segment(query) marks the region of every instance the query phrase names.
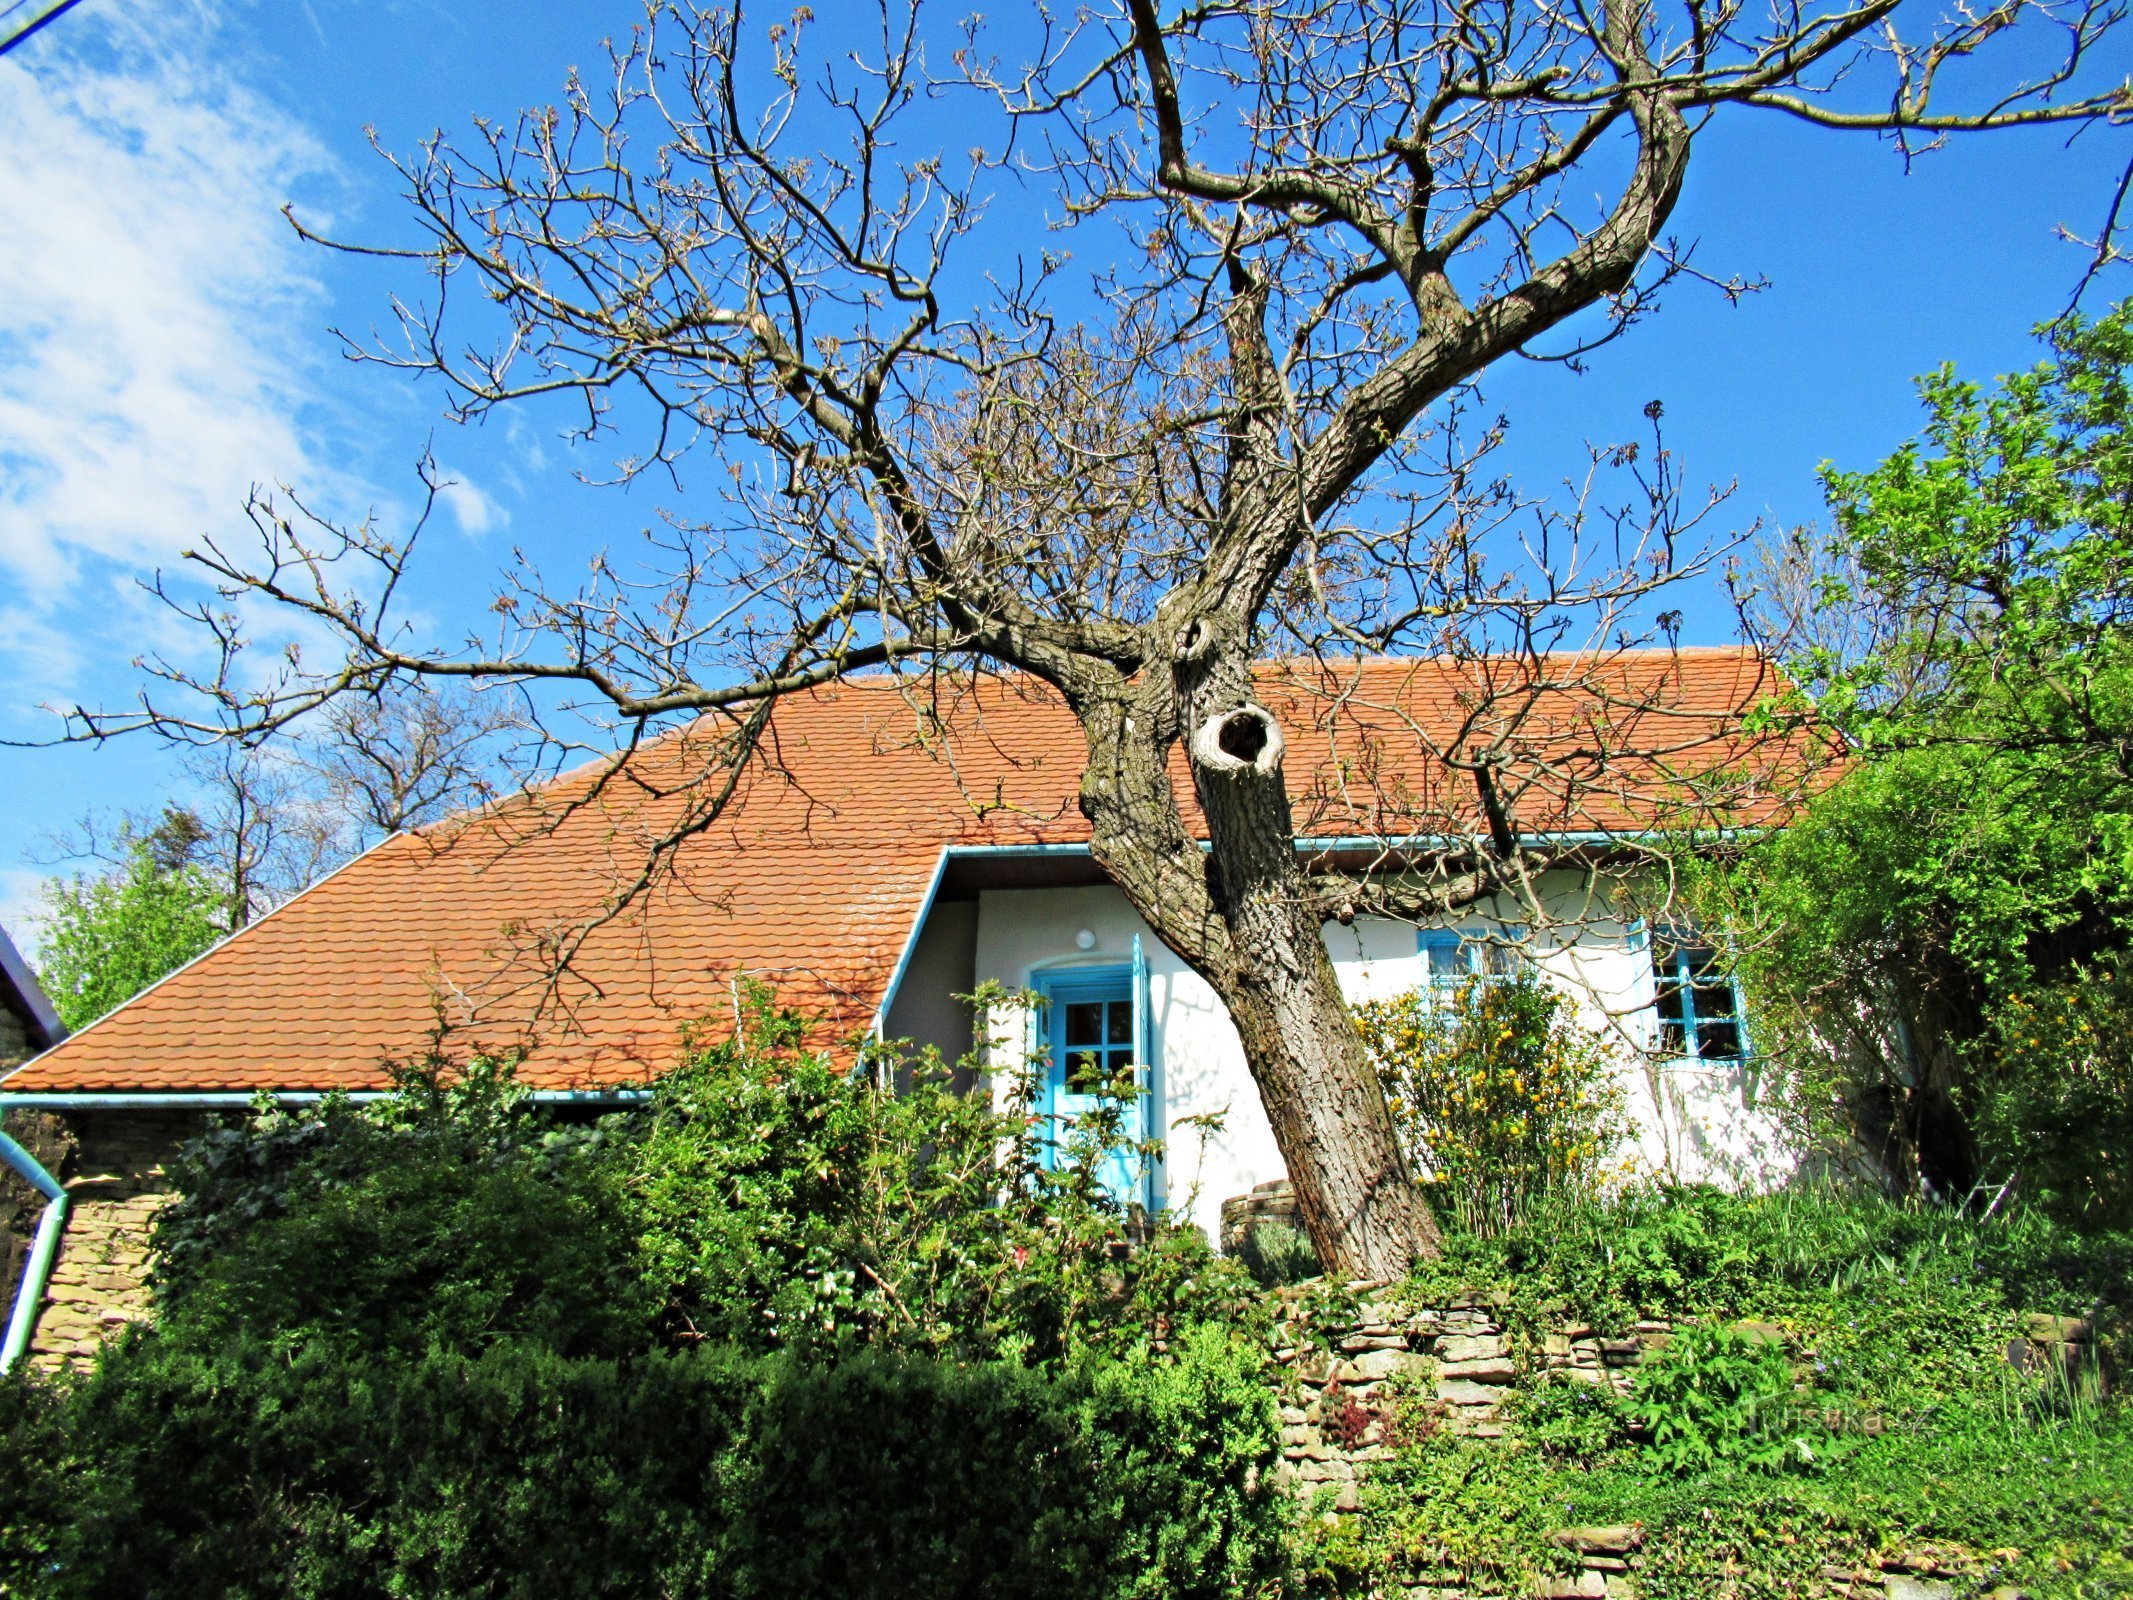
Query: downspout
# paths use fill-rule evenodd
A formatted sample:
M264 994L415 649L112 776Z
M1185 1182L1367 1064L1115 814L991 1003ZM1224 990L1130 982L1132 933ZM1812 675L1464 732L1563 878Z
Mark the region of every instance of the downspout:
M69 1209L69 1196L60 1184L27 1149L6 1133L0 1130L0 1159L42 1193L48 1202L42 1216L18 1286L0 1356L0 1378L11 1371L27 1349L36 1324Z

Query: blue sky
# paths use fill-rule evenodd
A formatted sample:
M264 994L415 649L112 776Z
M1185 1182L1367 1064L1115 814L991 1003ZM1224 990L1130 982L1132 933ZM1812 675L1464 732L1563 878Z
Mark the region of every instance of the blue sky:
M517 544L575 561L645 525L653 504L575 486L569 449L532 415L470 431L443 421L436 392L341 361L327 330L383 320L391 274L302 245L278 215L284 202L347 233L377 235L398 221L391 175L368 149L365 127L403 151L428 131L552 98L568 66L595 60L602 35L629 27L633 5L411 0L89 0L0 64L0 532L0 735L32 738L46 725L41 703L121 702L134 690L133 656L183 641L137 585L192 539L236 529L249 485L286 481L331 510L404 517L425 443L457 478L419 590L431 620L444 629L479 613L495 569ZM1585 376L1526 363L1491 376L1487 397L1513 420L1512 459L1528 488L1544 488L1580 468L1584 443L1638 436L1645 402L1664 401L1669 443L1692 481L1739 484L1724 525L1814 518L1818 462L1867 465L1917 429L1910 376L1947 359L1981 377L2034 359L2028 328L2063 307L2085 259L2055 229L2094 231L2129 134L1993 136L1929 155L1907 175L1888 145L1769 118L1741 118L1705 135L1675 225L1709 273L1766 275L1772 287L1734 307L1709 290L1681 288L1659 317L1598 356ZM170 757L145 742L98 749L0 751L0 920L19 927L33 897L40 841L95 808L153 809L177 780ZM1729 638L1732 619L1714 602L1690 615L1692 638ZM844 0L817 0L831 28Z

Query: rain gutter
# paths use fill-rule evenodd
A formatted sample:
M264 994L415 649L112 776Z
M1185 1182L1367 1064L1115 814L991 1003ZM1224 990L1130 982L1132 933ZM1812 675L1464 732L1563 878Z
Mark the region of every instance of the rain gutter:
M4 1344L0 1344L0 1377L7 1375L26 1352L40 1312L70 1205L65 1189L26 1148L0 1130L0 1159L39 1191L47 1200L9 1314Z

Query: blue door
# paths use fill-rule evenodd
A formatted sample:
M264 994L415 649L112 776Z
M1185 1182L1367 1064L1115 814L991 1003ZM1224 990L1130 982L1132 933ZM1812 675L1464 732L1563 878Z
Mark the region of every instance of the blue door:
M1075 1121L1101 1107L1107 1094L1118 1099L1123 1114L1119 1146L1106 1152L1097 1173L1104 1187L1123 1207L1138 1204L1153 1209L1152 1163L1136 1147L1151 1136L1150 1077L1141 1043L1142 1021L1136 970L1130 967L1082 968L1040 977L1038 986L1049 1002L1043 1015L1048 1047L1047 1088L1054 1160L1073 1138Z

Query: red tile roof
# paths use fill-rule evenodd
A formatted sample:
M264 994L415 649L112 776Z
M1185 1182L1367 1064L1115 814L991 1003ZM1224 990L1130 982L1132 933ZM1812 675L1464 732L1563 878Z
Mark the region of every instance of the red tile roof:
M1075 804L1084 746L1076 722L1051 693L997 678L919 689L874 677L784 701L731 806L677 849L669 874L610 920L584 931L642 869L648 844L674 828L711 744L685 732L472 816L390 839L4 1080L4 1092L184 1092L381 1087L387 1060L414 1058L442 1023L452 1053L530 1045L521 1081L542 1089L636 1080L672 1062L684 1027L729 1013L737 979L757 974L792 1002L854 1030L873 1016L947 844L1084 843L1089 831ZM1667 821L1677 772L1727 767L1742 774L1740 819L1769 818L1777 791L1768 750L1722 734L1738 712L1776 688L1767 666L1743 650L1618 655L1584 691L1540 697L1517 737L1551 758L1519 817L1529 830L1611 829ZM1463 790L1446 791L1428 745L1461 738L1491 663L1386 660L1267 668L1262 688L1289 733L1288 773L1301 835L1388 836L1474 824ZM560 976L548 953L575 934L583 937ZM1599 759L1628 742L1650 753L1638 760Z

